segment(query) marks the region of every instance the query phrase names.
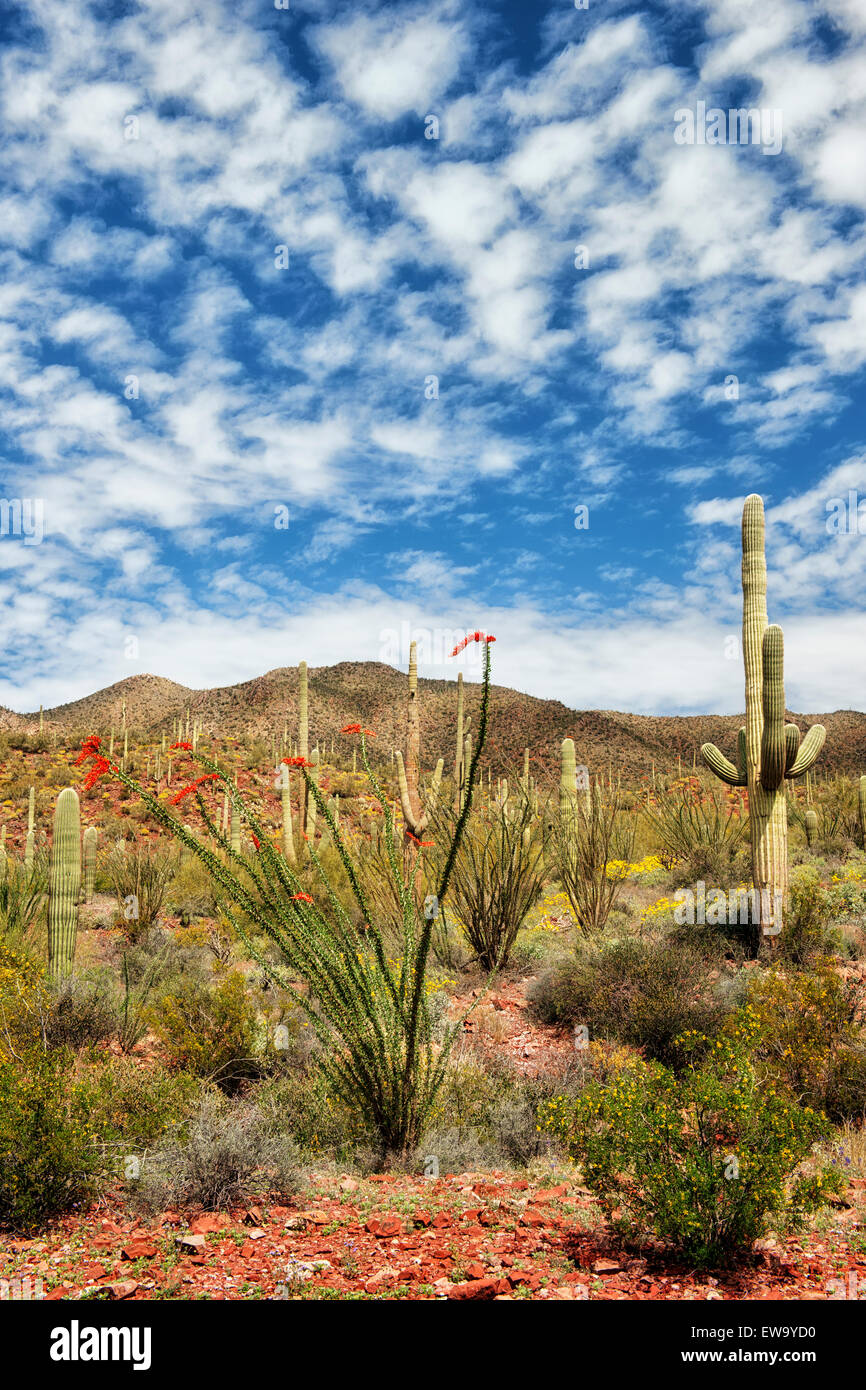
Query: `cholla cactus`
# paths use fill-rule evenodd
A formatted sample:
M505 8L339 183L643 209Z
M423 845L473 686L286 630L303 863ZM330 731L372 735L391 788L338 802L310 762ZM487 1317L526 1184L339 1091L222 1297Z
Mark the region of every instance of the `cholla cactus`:
M81 851L79 798L74 788L66 788L60 792L56 805L50 860L48 907L48 949L49 971L56 980L71 972L75 949L78 919L78 908L81 883Z
M802 740L798 727L784 722L785 710L783 637L781 627L768 624L766 600L766 566L764 546L764 513L762 497L752 494L745 501L742 524L743 647L745 672L746 724L739 731L736 766L712 744L702 744L701 753L706 764L728 785L748 787L753 881L760 903L760 931L771 938L779 934L788 887L787 822L784 781L804 774L813 765L825 740L825 728L815 724Z
M83 840L83 899L85 903L91 903L94 892L97 857L97 839L98 833L96 827L89 827L84 831Z

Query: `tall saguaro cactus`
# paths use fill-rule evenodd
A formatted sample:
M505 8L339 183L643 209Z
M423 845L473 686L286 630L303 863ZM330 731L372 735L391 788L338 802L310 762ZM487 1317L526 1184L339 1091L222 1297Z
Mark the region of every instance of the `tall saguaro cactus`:
M429 793L422 803L420 787L420 720L418 703L417 644L413 641L410 646L407 704L407 748L405 766L401 750L396 750L397 773L401 807L407 832L419 839L427 826L437 797L445 760L440 759L435 769Z
M745 500L742 523L743 650L745 673L746 724L739 731L736 767L712 744L701 745L703 762L727 785L748 787L753 880L759 907L760 929L756 934L755 947L761 934L772 937L778 935L788 890L787 813L784 780L800 776L813 766L827 735L822 725L812 726L802 740L797 725L785 724L784 651L782 628L768 623L766 596L767 582L763 499L754 493Z
M65 788L59 794L55 810L50 861L48 908L48 948L49 972L57 980L70 973L74 958L77 930L79 897L81 885L81 850L79 797L73 788Z
M98 833L96 828L91 826L84 831L83 838L83 899L85 903L90 903L93 898L95 882L97 855L97 841Z
M858 818L862 845L866 849L866 775L862 775L859 780L858 801Z

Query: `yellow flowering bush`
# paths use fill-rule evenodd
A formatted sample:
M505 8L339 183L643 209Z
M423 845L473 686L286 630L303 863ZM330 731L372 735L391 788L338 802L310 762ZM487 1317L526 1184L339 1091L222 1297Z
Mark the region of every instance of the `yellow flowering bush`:
M760 1084L749 1052L755 1029L746 1025L729 1037L712 1039L692 1031L682 1044L694 1047L697 1060L678 1075L664 1067L637 1059L619 1068L609 1082L592 1081L574 1101L556 1098L539 1108L539 1123L567 1144L572 1158L581 1165L584 1180L610 1215L617 1211L620 1230L632 1236L650 1232L673 1243L697 1264L713 1265L747 1249L765 1230L772 1214L795 1218L816 1207L841 1185L833 1169L811 1177L794 1178L795 1171L829 1127L824 1117L781 1096L768 1084Z

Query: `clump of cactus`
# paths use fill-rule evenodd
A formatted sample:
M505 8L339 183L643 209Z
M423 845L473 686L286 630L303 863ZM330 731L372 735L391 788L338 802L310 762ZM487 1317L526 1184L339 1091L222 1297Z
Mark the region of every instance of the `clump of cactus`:
M50 859L48 909L48 949L49 971L53 978L59 979L70 973L74 958L78 919L78 909L81 884L81 846L79 798L74 788L66 788L59 793L56 805Z
M756 950L761 934L774 938L781 930L788 885L787 820L784 780L799 777L812 767L825 740L825 728L819 725L812 726L802 740L798 726L785 723L784 662L783 633L779 626L769 624L767 614L763 500L754 493L745 500L742 524L743 650L745 671L746 723L739 731L736 766L711 743L702 744L701 755L706 764L727 785L748 787L753 880L759 905L759 926L752 944Z

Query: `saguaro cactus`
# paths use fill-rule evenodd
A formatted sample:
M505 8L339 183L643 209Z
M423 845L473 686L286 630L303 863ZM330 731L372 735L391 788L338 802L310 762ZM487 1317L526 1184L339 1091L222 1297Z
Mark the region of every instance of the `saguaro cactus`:
M866 775L862 775L859 780L858 805L858 817L862 844L866 849Z
M48 948L49 970L54 979L60 979L71 971L75 950L81 882L81 851L79 798L74 788L66 788L59 793L55 810L50 862L48 909Z
M94 894L97 854L97 839L98 833L96 827L88 827L83 833L83 852L84 902L91 903Z
M816 813L812 808L808 808L805 813L804 820L804 828L808 846L811 847L813 843L818 830L818 819Z
M417 658L417 644L412 642L410 648L407 705L407 749L405 766L401 750L396 751L397 772L401 807L407 832L419 840L427 826L437 798L444 764L443 758L438 761L427 797L422 804L420 789L420 721L418 703Z
M823 725L812 726L802 740L797 726L785 723L784 658L782 628L768 623L766 599L766 565L764 543L764 511L762 498L754 493L745 500L742 523L743 648L745 675L746 724L739 731L736 767L712 744L701 745L702 759L726 785L748 787L753 879L761 922L753 943L756 949L761 934L773 937L781 930L788 885L787 820L784 780L798 777L812 767L827 736Z

